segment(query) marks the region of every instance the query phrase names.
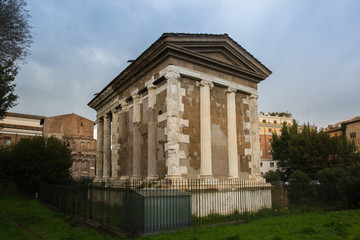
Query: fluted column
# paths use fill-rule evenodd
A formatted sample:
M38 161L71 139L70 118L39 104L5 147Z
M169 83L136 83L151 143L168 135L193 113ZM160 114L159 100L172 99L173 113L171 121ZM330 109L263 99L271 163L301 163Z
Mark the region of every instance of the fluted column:
M119 112L117 108L112 109L112 126L111 130L112 134L111 155L111 181L114 181L118 180L118 173L119 167L118 163L119 157L118 150L119 152L119 137L118 133L119 119Z
M103 173L103 180L107 181L108 180L110 179L110 175L111 157L111 116L108 114L105 115L104 124L104 135L103 152L104 156Z
M136 93L132 95L133 101L133 142L132 146L133 150L133 172L132 179L134 180L139 179L141 178L140 174L141 154L141 147L140 130L141 110L141 98L139 94Z
M237 140L236 118L236 108L235 99L236 89L230 88L228 88L227 93L227 129L228 151L229 173L229 177L232 178L237 178L239 175L238 159Z
M200 175L201 178L207 178L212 177L212 163L211 142L211 124L210 101L210 90L213 86L212 82L208 80L202 80L200 83L200 142L201 152Z
M152 84L147 85L148 93L148 109L149 113L148 132L148 168L147 179L152 180L157 179L158 177L157 173L156 152L156 122L155 120L157 116L155 111L156 97L156 86Z
M94 181L95 182L101 182L102 177L103 173L103 118L100 118L96 121L97 125L97 147L96 166L96 175Z

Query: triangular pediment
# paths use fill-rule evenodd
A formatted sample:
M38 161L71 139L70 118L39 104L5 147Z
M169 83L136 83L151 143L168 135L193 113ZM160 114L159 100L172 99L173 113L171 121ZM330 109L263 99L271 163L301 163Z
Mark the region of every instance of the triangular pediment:
M180 50L183 48L184 54L190 54L195 57L199 57L215 63L213 64L218 64L243 71L249 74L253 73L263 79L267 78L272 72L268 69L252 55L243 48L237 43L225 34L223 35L212 35L172 34L166 35L167 37L166 41Z
M223 63L231 65L235 67L238 67L245 70L257 72L255 68L250 66L245 62L237 57L227 50L223 48L215 48L211 49L207 48L208 49L200 49L194 50L194 51L207 57Z

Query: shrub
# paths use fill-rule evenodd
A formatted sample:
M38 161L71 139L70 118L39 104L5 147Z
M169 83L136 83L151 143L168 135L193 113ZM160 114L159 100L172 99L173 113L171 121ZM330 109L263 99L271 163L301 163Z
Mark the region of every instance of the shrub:
M360 190L359 192L360 186L360 163L351 166L347 168L345 173L345 177L342 178L339 183L339 187L342 196L349 206L350 207L359 208L360 206Z
M267 182L272 182L281 180L280 179L280 175L278 171L275 171L271 170L267 172L266 172L264 176L264 178L265 178Z
M295 170L290 176L289 179L290 183L294 185L294 184L298 185L305 184L309 184L310 180L310 179L306 173L299 170Z
M324 200L334 200L339 199L340 194L339 185L340 180L344 177L346 171L341 168L326 168L318 172L317 176L320 183L319 187L320 193L320 197Z

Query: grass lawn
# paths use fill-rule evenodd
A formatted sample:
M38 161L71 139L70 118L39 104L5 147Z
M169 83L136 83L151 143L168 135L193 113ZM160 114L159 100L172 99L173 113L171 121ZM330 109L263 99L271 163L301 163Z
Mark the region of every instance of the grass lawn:
M96 231L96 230L77 225L75 221L65 217L62 213L51 210L36 199L29 199L24 197L18 196L0 195L0 239L71 239L120 239L110 235Z
M254 221L250 223L237 225L214 227L202 227L186 229L171 233L139 238L148 240L157 239L187 239L191 240L204 239L208 240L212 239L229 240L308 240L338 240L345 239L360 240L360 210L354 210L352 211L324 212L317 212L302 214L297 214L270 218Z
M329 212L319 211L303 214L293 214L284 216L268 218L251 222L247 224L232 225L216 227L195 227L165 234L143 237L138 239L186 239L193 240L200 239L243 240L289 240L296 239L337 240L345 239L360 240L360 210L355 210L351 211L347 211ZM0 239L121 239L89 228L77 225L75 221L71 220L58 211L53 211L39 201L19 196L0 195Z

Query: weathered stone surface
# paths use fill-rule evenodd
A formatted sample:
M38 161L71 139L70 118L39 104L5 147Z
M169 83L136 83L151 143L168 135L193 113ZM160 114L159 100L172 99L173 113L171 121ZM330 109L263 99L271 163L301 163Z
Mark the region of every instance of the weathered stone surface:
M257 152L254 114L258 110L250 96L256 94L257 83L267 77L271 72L226 35L180 35L174 34L163 36L147 50L91 101L89 105L97 110L99 118L119 105L128 102L129 106L121 106L118 127L113 121L113 127L117 128L118 137L113 136L113 158L118 151L118 169L120 179L132 178L163 178L230 177L250 178L257 175ZM117 171L113 162L112 171ZM105 134L102 141L107 142ZM168 47L173 45L174 49Z

